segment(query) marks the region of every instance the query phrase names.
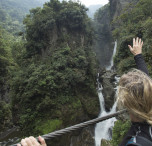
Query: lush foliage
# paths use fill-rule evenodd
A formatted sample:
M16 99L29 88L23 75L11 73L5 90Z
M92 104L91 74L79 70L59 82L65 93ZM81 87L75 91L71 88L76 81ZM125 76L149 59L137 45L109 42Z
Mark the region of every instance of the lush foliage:
M102 39L106 39L104 38L108 39L106 38L111 37L109 33L109 29L110 29L108 25L106 24L110 22L108 22L104 24L102 21L104 20L104 18L108 19L104 21L109 21L110 17L110 7L109 9L110 5L108 4L104 6L97 10L94 16L94 22L97 28L96 33L98 35L97 39L99 39L102 35Z
M1 43L0 48L0 67L1 65L0 72L0 76L1 74L0 81L1 85L3 82L3 78L7 73L7 66L9 65L8 56L8 48L6 44L8 43L4 40L3 35L4 33L2 29L0 29L0 45Z
M150 74L152 75L152 70L151 66L152 62L152 27L151 29L152 21L152 17L151 19L152 13L152 1L150 0L141 0L137 3L138 4L134 6L131 4L124 10L123 14L120 15L114 22L116 27L113 32L114 37L118 39L118 45L117 54L115 57L115 63L117 66L117 67L121 74L122 73L127 70L131 67L135 67L135 65L133 62L132 58L133 58L128 48L128 44L132 44L132 41L133 37L138 37L142 38L144 42L143 53L144 56L147 63Z
M35 132L36 130L39 134L44 135L44 134L52 132L56 130L57 129L61 128L62 122L63 121L56 119L52 119L54 120L47 120L46 122L46 120L39 122L38 120L35 127L36 128Z
M48 133L48 126L51 131L56 129L61 126L63 127L76 122L78 120L80 121L85 111L90 117L94 116L95 111L98 111L98 100L97 100L91 96L96 96L95 83L96 64L95 55L91 49L93 32L91 26L90 21L86 13L87 9L82 5L76 2L68 1L70 2L63 1L62 3L57 0L52 0L45 4L43 8L37 8L30 10L30 14L24 19L24 23L26 26L26 40L25 44L21 41L14 43L12 53L14 59L18 66L11 73L12 80L11 81L11 95L12 101L13 119L15 123L20 125L25 135L40 134ZM86 104L87 101L90 101L89 105ZM40 127L37 126L41 123Z
M17 50L15 50L15 46L17 49L17 45L15 44L19 44L19 41L17 41L13 38L12 34L9 33L5 30L0 27L0 95L1 103L0 107L1 113L0 117L1 121L1 130L2 130L6 127L7 127L12 124L12 118L11 107L9 104L11 99L10 98L10 93L9 95L10 88L11 76L15 68L17 68L17 63L16 65L15 61L21 55L17 54ZM19 62L19 59L18 60Z
M87 8L79 3L70 1L69 2L63 1L62 3L57 0L52 0L46 3L43 8L39 7L31 10L24 20L25 28L25 33L20 33L21 36L16 35L21 31L23 26L21 22L23 17L30 7L35 5L35 1L31 1L26 0L21 4L22 1L12 0L5 1L3 0L0 6L0 24L3 28L0 28L0 98L3 100L0 104L0 110L1 130L11 124L19 125L24 135L34 135L45 134L60 128L62 128L97 116L99 108L99 105L95 87L96 62L95 55L92 51L92 43L93 31L90 20L86 14ZM31 6L27 3L30 2ZM11 106L9 103L11 100Z
M3 90L2 92L3 89L2 86L5 86L6 83L9 78L11 67L12 66L14 65L14 61L13 60L11 50L12 52L11 48L12 42L13 41L12 36L3 29L0 26L0 90L2 94Z
M120 144L124 137L130 127L131 124L130 121L124 121L118 120L117 122L116 120L113 130L112 135L112 139L110 143L113 145L111 146L118 146Z
M69 46L71 47L71 43L73 42L77 47L81 42L83 43L84 32L85 33L87 33L84 35L90 35L90 41L91 39L91 34L89 34L90 29L91 29L88 24L89 20L86 14L87 9L82 5L71 1L68 2L64 1L61 4L60 2L56 0L52 0L52 1L45 4L43 8L38 8L30 10L30 14L25 18L24 23L26 26L26 38L28 42L27 43L27 52L31 55L40 54L49 47L53 49L57 47ZM89 40L89 37L84 38ZM90 44L88 41L88 45ZM72 47L74 47L73 43ZM80 39L78 37L79 35Z
M11 125L12 121L11 123L12 118L11 109L10 105L5 103L4 101L0 101L0 131L1 133L4 129L6 127L13 126Z
M20 32L23 31L23 25L22 23L23 19L25 16L29 11L29 9L39 6L42 6L42 2L41 4L40 0L31 0L33 1L27 0L1 0L0 5L0 25L11 33L14 33L12 34L16 35Z

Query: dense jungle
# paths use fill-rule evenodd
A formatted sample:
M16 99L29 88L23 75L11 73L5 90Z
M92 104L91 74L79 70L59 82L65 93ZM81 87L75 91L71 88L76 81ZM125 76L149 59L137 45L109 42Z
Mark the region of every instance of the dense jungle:
M113 50L113 43L116 39L118 44L116 54L114 57L114 64L115 74L120 75L132 68L136 67L133 57L128 48L128 44L132 44L132 38L139 37L143 39L144 43L143 54L151 77L152 74L152 0L109 0L108 4L98 9L95 13L93 18L88 17L88 8L78 1L67 1L51 0L45 2L41 0L0 0L0 141L7 141L4 132L17 126L18 136L23 137L32 135L36 136L46 134L59 129L74 125L97 117L100 111L100 106L98 97L96 80L98 72L106 72L105 68L109 65ZM94 134L94 126L91 126L87 129L83 129L77 132L71 133L49 142L52 146L70 146L72 137L75 143L73 146L94 146L94 139L89 137ZM102 145L115 146L119 144L131 123L125 117L119 117L112 131L112 140L103 142ZM104 94L106 95L108 91L104 90ZM102 77L101 82L105 80ZM109 110L110 106L105 108ZM15 133L11 138L15 137Z

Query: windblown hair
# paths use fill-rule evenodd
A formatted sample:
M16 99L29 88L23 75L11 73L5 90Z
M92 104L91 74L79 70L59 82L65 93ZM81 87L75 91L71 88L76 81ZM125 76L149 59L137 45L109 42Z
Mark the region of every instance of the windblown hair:
M129 112L136 116L138 118L149 123L151 126L152 124L152 81L150 77L141 71L136 69L132 69L134 70L130 71L126 74L122 75L121 79L120 77L118 92L118 102L120 103L129 110Z

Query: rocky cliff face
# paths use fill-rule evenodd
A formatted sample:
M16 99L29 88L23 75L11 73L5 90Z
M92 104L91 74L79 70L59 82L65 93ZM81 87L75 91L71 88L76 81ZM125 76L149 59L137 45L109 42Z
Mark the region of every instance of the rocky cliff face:
M94 126L90 126L86 128L85 128L78 132L74 135L73 135L71 139L71 143L70 146L94 146L95 145L94 134Z
M115 26L112 23L113 20L122 13L124 9L128 6L128 4L132 3L133 4L137 3L140 0L111 0L108 2L110 3L105 6L99 9L97 13L95 15L95 22L94 22L96 33L97 38L96 36L94 43L95 42L94 48L97 55L97 58L99 62L101 67L105 67L109 65L110 63L110 58L111 58L114 46L113 43L114 41L112 35L112 31Z
M121 14L124 9L125 7L126 9L126 6L130 3L136 4L139 0L111 0L109 1L110 3L110 10L111 20L112 20Z
M97 58L99 62L100 66L100 67L104 67L109 66L111 57L112 55L112 49L113 47L112 42L112 38L110 22L110 12L109 5L107 5L99 9L95 15L94 21L94 25L96 36L94 40L94 49L97 55Z
M115 79L116 73L111 71L106 71L108 72L103 73L101 77L102 83L101 81L103 88L102 92L105 100L105 107L106 111L110 111L110 110L114 104L116 96L115 98L115 89L114 89L116 86L115 81L116 81Z

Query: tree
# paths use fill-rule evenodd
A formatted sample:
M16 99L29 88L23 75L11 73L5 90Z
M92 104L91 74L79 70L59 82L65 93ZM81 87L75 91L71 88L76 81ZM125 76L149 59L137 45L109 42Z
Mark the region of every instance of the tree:
M148 0L141 0L134 6L129 6L132 8L123 12L114 22L116 27L113 32L114 36L114 37L118 39L118 46L117 53L115 57L115 63L120 73L122 73L127 70L131 67L135 67L135 65L133 62L131 55L127 46L129 45L127 44L132 44L132 39L135 37L140 37L144 41L143 54L147 63L150 74L151 75L152 75L151 68L152 59L151 58L152 55L151 50L152 50L151 45L151 40L152 34L151 27L152 21L151 17L152 13L151 9L152 7L152 1ZM126 61L129 62L127 64ZM119 25L117 24L118 22L119 24ZM122 60L127 60L125 61Z

